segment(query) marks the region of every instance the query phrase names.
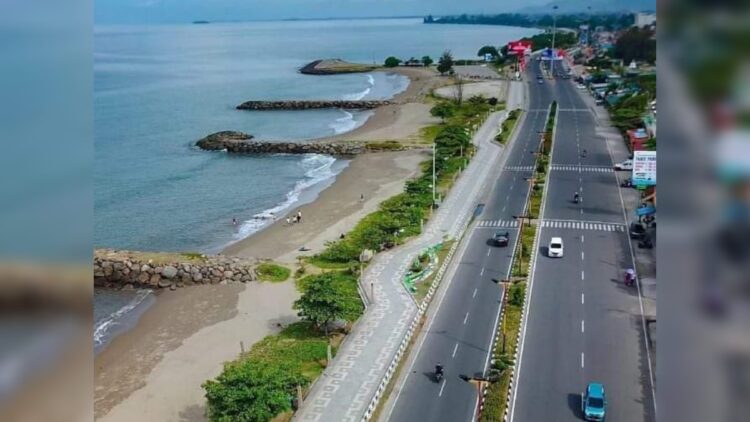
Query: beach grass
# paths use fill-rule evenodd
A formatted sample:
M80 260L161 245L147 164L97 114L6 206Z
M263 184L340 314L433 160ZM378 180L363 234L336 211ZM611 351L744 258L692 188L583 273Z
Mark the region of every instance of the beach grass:
M291 270L287 267L272 263L266 262L258 265L255 270L258 275L259 280L264 281L277 282L281 282L285 281L289 278L291 274Z

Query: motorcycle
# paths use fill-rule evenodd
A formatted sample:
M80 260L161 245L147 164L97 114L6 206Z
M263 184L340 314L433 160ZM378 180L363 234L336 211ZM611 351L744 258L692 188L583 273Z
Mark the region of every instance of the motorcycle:
M636 278L634 273L632 270L628 270L625 275L624 284L629 287L632 287L635 283Z
M573 200L574 203L577 204L579 203L579 198L580 198L578 194L575 194Z
M438 368L436 368L435 375L436 382L438 382L438 383L442 381L444 374L444 372L442 368L440 367Z

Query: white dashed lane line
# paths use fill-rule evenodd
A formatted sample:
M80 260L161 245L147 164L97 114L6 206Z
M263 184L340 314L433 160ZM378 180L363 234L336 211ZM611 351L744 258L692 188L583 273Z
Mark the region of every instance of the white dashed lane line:
M455 346L454 347L454 349L452 354L452 358L455 358L456 352L457 352L458 344L457 342Z
M467 312L464 319L463 324L465 325L467 322L469 314L469 312Z
M584 320L582 320L581 323L581 332L583 333L585 330L584 325L585 327Z
M441 397L445 386L446 380L447 379L443 379L443 384L442 382L441 388L439 393L439 397Z
M472 298L475 298L477 293L477 289L475 288L473 293Z

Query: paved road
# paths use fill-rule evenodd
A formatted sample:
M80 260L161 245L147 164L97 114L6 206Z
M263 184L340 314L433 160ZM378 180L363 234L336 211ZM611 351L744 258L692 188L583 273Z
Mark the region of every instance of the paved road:
M477 393L474 386L464 381L460 376L482 376L487 368L490 350L500 308L502 290L492 279L506 278L510 271L513 247L517 239L518 223L512 216L523 214L529 189L528 179L531 175L535 158L532 152L538 149L540 136L537 132L543 130L551 97L544 88L530 85L529 110L518 132L516 140L505 154L501 165L492 175L492 184L482 199L484 206L455 259L457 263L442 296L438 296L436 308L418 341L414 356L407 365L407 371L402 379L398 381L382 419L393 421L470 421L475 416ZM511 233L511 246L506 248L491 247L487 241L495 230ZM434 380L434 366L441 361L447 375L440 384Z
M596 135L596 119L570 80L556 79L542 85L558 100L559 110L547 195L543 210L543 219L529 300L527 318L510 414L512 421L572 421L581 419L580 394L588 382L597 381L604 383L608 398L607 421L633 421L654 420L652 395L637 290L623 286L621 281L625 268L634 267L619 190L606 143ZM566 255L559 260L545 257L546 246L553 235L563 237ZM582 203L574 204L572 198L575 191L581 192ZM580 155L585 148L587 157Z
M407 267L423 249L442 241L446 237L456 238L464 230L483 185L482 181L489 179L488 175L495 167L501 148L491 142L504 113L492 113L471 139L479 148L476 156L461 176L435 215L430 221L423 234L400 247L377 255L363 275L363 290L369 305L340 349L331 366L327 368L315 384L300 410L295 415L295 420L306 421L360 421L366 413L407 332L409 326L417 312L417 307L412 297L401 284Z

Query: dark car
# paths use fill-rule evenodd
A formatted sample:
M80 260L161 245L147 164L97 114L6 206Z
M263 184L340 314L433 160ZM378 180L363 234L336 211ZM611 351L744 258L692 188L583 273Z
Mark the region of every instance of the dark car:
M504 247L504 246L508 246L509 242L509 233L507 232L501 232L497 231L499 232L495 232L491 239L491 243L495 246Z
M644 238L646 234L646 230L644 225L639 222L632 222L629 228L630 238L633 239L640 240Z

